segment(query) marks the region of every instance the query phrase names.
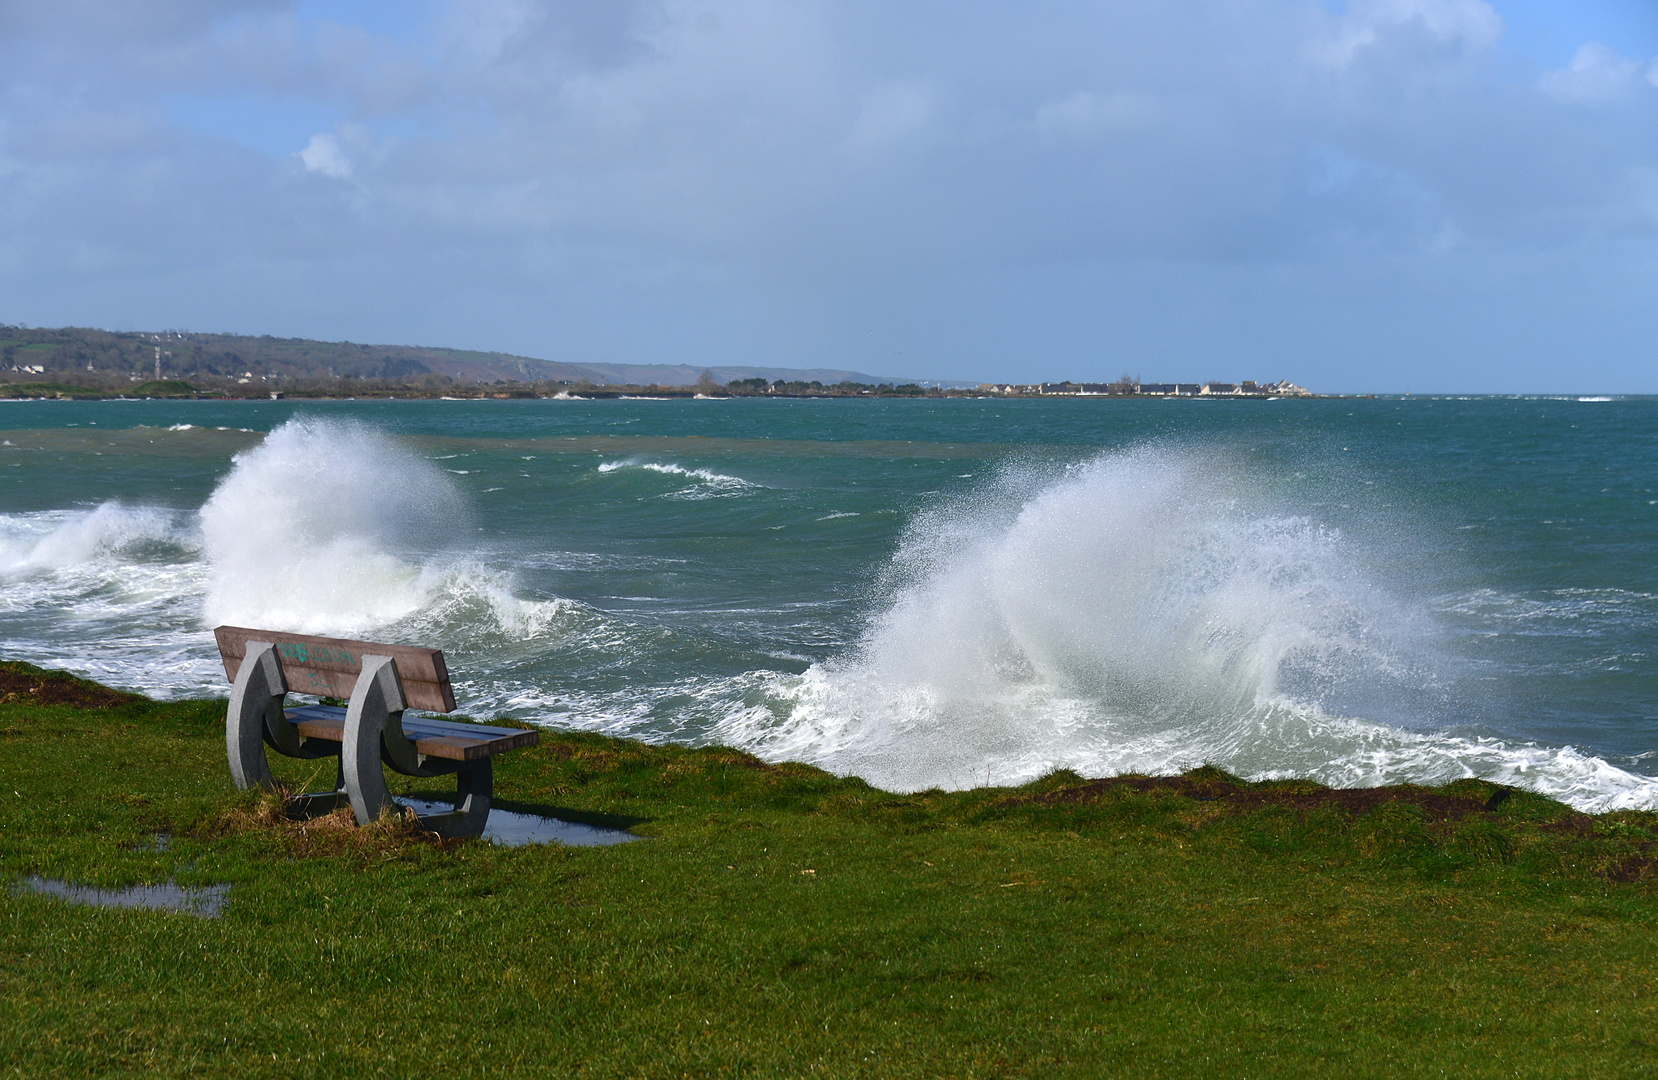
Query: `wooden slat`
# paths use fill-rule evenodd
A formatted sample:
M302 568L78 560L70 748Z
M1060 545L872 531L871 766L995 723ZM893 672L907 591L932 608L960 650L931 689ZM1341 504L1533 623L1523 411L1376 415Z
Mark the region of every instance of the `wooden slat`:
M395 658L408 706L434 712L451 712L456 706L444 658L440 650L347 639L292 634L223 625L214 630L227 677L234 682L249 641L271 641L275 647L291 692L349 699L360 673L362 655L385 655Z
M405 716L403 726L406 735L414 741L418 752L430 757L460 761L476 760L538 743L539 733L532 730L496 727ZM310 706L285 712L302 737L343 742L346 709L332 706Z

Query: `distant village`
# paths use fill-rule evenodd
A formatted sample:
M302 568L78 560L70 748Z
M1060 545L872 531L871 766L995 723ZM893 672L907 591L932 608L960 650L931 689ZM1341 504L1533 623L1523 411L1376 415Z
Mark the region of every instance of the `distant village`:
M1269 398L1274 397L1314 397L1312 392L1284 379L1270 384L1247 380L1237 383L1143 383L1125 378L1113 383L1088 383L1066 382L1030 384L1009 384L989 383L979 384L977 391L1004 396L1113 396Z

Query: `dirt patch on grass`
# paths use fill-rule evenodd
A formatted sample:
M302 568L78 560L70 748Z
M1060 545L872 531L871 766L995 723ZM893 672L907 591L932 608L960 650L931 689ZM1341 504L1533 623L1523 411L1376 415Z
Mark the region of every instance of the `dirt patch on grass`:
M770 764L753 755L742 751L722 747L704 751L703 761L716 766L735 767L756 772L769 773L781 771L781 766Z
M358 826L348 805L317 817L303 818L294 815L294 802L285 792L263 795L253 806L228 810L199 831L203 837L220 837L256 833L272 835L292 854L302 856L347 855L392 858L409 853L412 848L425 847L451 852L463 842L457 839L441 837L419 826L415 813L402 806L366 826Z
M1539 826L1541 831L1578 839L1589 839L1597 834L1594 818L1580 813L1570 813L1557 820Z
M1653 855L1650 844L1644 846L1641 852L1613 862L1605 871L1607 877L1612 880L1624 883L1633 883L1640 882L1651 883L1658 879L1658 856Z
M62 672L49 670L18 662L0 662L0 704L22 703L46 705L64 705L82 708L111 708L144 701L140 695L122 692Z
M1455 797L1412 785L1346 789L1327 788L1309 783L1256 787L1209 775L1189 774L1169 777L1116 777L1091 781L1040 794L1014 799L1009 802L1045 805L1089 804L1123 791L1179 796L1241 810L1273 806L1302 811L1334 808L1358 818L1388 803L1417 807L1429 820L1453 821L1494 808L1504 790L1489 796Z

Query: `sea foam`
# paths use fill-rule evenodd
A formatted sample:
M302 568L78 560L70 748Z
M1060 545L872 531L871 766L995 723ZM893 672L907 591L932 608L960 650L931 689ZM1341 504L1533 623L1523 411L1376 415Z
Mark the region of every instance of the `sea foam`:
M605 474L628 470L636 470L690 481L689 485L667 493L665 497L693 499L735 495L758 486L740 477L716 472L705 468L690 468L671 462L664 463L633 459L602 462L597 468L598 473Z
M993 490L923 517L909 530L888 573L890 600L848 655L775 680L768 700L736 710L721 723L720 736L769 758L802 760L894 790L1024 782L1061 767L1092 776L1177 771L1207 762L1253 778L1303 776L1340 786L1446 781L1471 775L1522 785L1591 809L1658 805L1658 783L1575 751L1456 733L1456 672L1430 619L1371 579L1362 547L1308 516L1279 513L1248 479L1213 455L1143 449L1103 456L1046 482L1013 470Z
M211 573L203 608L207 624L230 623L306 632L339 633L358 631L409 615L420 608L429 587L422 556L453 546L458 535L470 529L465 503L444 472L410 450L372 429L297 419L277 428L259 445L235 456L233 468L200 510L201 533Z
M89 510L57 511L31 515L7 515L0 523L0 576L15 578L32 574L72 571L93 561L130 558L145 546L179 544L193 547L196 539L173 511L149 507L130 507L118 501L109 501Z
M534 639L552 633L569 603L559 600L527 600L514 596L512 574L484 560L473 546L473 514L449 473L395 439L369 427L312 420L294 420L276 429L258 446L236 456L233 468L200 510L200 527L209 576L202 607L205 626L227 623L333 635L387 631L395 638L425 635L448 645L500 647L504 642Z

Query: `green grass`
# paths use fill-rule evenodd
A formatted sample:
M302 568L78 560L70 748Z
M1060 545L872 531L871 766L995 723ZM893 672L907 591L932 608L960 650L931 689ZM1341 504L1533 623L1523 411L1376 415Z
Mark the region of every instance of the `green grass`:
M35 874L105 887L163 880L233 884L224 918L86 908L18 894L0 904L0 1069L20 1075L451 1076L1615 1076L1658 1072L1652 855L1658 819L1634 812L1591 818L1522 791L1488 805L1501 790L1478 781L1344 796L1304 783L1250 785L1205 768L1172 782L1090 783L1065 772L1024 787L895 796L800 765L769 766L743 754L548 733L539 747L498 758L498 801L627 824L646 841L607 848L495 848L475 842L435 844L383 829L353 844L256 821L256 798L232 791L223 752L223 703L104 698L96 708L65 704L88 687L9 664L10 692L0 692L0 877ZM302 787L317 764L277 760L286 781ZM168 851L149 850L155 832L174 835Z
M9 397L57 397L61 396L78 397L86 396L95 397L107 396L104 392L74 385L49 382L26 382L24 383L0 383L0 396Z
M195 397L199 392L190 384L181 380L170 379L144 381L122 391L124 395L132 396L162 398L173 397Z

